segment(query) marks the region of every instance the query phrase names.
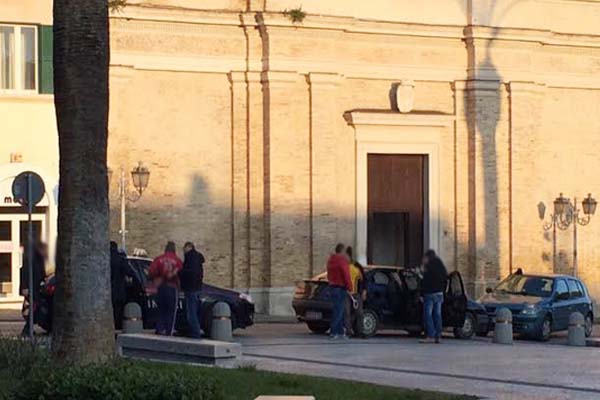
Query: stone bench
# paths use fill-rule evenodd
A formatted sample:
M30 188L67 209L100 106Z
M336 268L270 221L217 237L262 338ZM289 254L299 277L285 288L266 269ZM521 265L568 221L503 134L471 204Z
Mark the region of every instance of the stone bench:
M122 334L117 337L118 354L124 357L148 360L210 365L225 367L238 367L241 355L241 345L237 343L224 342L211 340L161 336L150 334Z

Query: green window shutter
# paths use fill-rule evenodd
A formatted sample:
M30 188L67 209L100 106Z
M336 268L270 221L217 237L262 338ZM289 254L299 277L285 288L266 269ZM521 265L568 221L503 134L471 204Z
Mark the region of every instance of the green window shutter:
M44 25L38 27L38 40L39 64L38 68L39 74L39 93L46 94L53 94L54 90L53 83L53 26L42 26Z

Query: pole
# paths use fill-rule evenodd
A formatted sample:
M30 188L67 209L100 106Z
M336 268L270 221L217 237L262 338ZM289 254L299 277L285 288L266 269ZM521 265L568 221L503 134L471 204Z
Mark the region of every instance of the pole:
M121 237L121 247L123 251L126 251L126 204L125 181L125 173L123 168L121 168L120 184L121 216L120 220L121 224L120 223Z
M34 283L33 274L33 240L32 217L33 206L32 203L32 178L31 174L27 174L27 199L28 221L27 247L28 271L29 317L29 330L28 334L32 344L34 343L34 293L35 291L33 287Z
M577 238L578 213L577 204L577 199L575 196L574 200L573 223L574 227L573 236L573 275L577 278L578 260L578 256L577 245L578 247Z

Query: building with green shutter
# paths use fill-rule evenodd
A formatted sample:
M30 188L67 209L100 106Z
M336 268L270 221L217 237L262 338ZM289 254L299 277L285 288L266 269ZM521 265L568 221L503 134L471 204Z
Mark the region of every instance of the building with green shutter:
M12 179L19 173L28 170L36 171L45 180L46 194L33 216L35 233L40 239L49 242L51 250L56 236L56 202L58 175L58 144L53 99L52 48L52 1L26 0L3 0L0 4L0 308L20 308L23 300L19 296L19 270L22 260L22 247L26 232L25 223L27 216L22 208L13 201L11 193Z

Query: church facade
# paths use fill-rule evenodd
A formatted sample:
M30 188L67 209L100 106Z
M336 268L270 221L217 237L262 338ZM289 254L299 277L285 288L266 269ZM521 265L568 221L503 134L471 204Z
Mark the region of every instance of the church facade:
M600 158L600 2L561 0L345 1L285 0L131 0L126 8L111 15L111 71L109 141L109 167L129 171L141 160L150 170L150 182L140 201L128 204L128 249L145 248L151 256L159 253L167 240L194 241L207 257L206 276L210 282L250 292L262 312L289 314L294 284L322 271L327 257L338 241L353 246L358 260L369 265L417 266L423 251L433 247L451 270L460 270L469 292L475 297L518 268L537 273L578 273L595 298L600 298L600 252L596 245L600 224L592 215L589 225L577 227L577 272L575 268L573 225L564 230L548 227L555 198L561 193L579 203L589 194L600 196L596 167ZM118 240L119 216L117 173L111 181L112 235Z

